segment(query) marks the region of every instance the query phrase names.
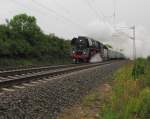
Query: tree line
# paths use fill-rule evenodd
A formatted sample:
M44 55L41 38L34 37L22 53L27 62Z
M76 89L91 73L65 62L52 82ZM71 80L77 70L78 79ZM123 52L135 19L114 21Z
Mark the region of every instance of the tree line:
M6 20L6 24L1 24L0 27L0 58L13 58L17 59L22 58L35 58L40 59L51 58L56 59L67 58L69 57L70 47L70 42L62 38L60 38L52 34L46 35L37 24L36 18L32 16L28 16L27 14L20 14L15 16L12 19L8 20Z

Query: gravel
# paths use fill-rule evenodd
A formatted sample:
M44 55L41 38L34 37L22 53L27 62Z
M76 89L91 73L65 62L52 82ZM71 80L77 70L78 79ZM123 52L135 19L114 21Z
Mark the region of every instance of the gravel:
M55 78L51 78L45 82L39 82L33 86L23 86L26 87L22 89L14 88L12 89L15 91L6 91L1 94L0 95L0 119L56 119L58 113L63 111L65 107L66 107L72 104L77 101L79 101L81 96L83 96L88 93L88 91L92 89L97 86L105 80L107 80L111 78L114 71L115 71L126 62L123 61L121 62L117 62L112 64L100 66L93 68L84 70L69 74L66 74L62 76Z

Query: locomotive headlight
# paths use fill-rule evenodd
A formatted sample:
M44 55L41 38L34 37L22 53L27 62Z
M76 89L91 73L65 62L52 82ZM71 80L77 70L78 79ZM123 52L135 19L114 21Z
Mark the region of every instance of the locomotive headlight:
M83 54L86 55L87 54L86 51L83 51Z
M88 50L83 50L83 55L87 55L88 54Z
M75 51L73 49L72 53L75 54Z

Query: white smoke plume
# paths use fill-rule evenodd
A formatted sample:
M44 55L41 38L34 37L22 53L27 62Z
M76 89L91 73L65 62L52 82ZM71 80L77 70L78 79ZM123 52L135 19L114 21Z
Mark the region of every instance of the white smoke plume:
M124 29L116 31L112 26L108 23L101 22L101 23L98 21L94 21L88 25L88 28L90 32L90 34L88 34L88 36L96 39L105 44L109 44L112 45L113 49L113 50L120 51L126 55L127 57L132 58L133 58L133 40L128 37L132 37L133 35L131 30L126 30ZM136 26L136 47L137 57L145 57L150 56L150 45L149 47L150 41L150 36L147 29L142 26ZM117 25L120 26L126 27L129 26L124 23L121 23Z
M88 28L90 32L89 31L90 35L89 33L88 36L94 38L95 39L99 39L97 40L103 41L101 42L112 40L110 38L112 37L113 29L111 25L107 23L101 22L101 23L98 21L94 21L90 23L89 22Z
M90 60L90 63L93 63L102 62L102 59L99 53L95 54Z

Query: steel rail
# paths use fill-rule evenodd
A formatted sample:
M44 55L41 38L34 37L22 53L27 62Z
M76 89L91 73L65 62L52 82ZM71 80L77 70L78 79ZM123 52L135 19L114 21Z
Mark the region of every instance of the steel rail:
M67 65L63 65L49 66L34 67L29 68L17 69L4 71L0 71L0 77L4 77L8 76L17 75L21 74L28 73L36 72L44 70L51 70L63 68L79 66L79 64L77 65L75 64L71 64ZM84 64L80 64L81 65L86 65Z
M55 70L43 71L37 73L29 74L26 75L13 78L5 78L5 80L0 80L0 88L2 87L6 87L12 85L17 85L23 83L32 81L46 77L49 77L59 75L63 75L64 73L68 73L77 71L90 68L103 65L110 64L114 62L104 62L102 63L90 64L77 66L73 67L66 68L60 69Z

